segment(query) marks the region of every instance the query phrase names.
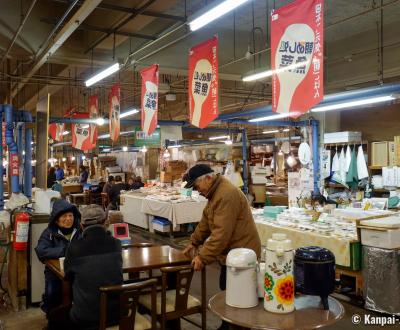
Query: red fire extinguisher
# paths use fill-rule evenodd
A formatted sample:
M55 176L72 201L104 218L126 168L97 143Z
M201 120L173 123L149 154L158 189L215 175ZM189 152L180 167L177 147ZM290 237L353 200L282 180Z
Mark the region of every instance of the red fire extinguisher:
M15 221L13 245L14 250L18 251L22 251L26 250L28 245L29 225L30 217L28 213L24 212L20 213L15 214Z

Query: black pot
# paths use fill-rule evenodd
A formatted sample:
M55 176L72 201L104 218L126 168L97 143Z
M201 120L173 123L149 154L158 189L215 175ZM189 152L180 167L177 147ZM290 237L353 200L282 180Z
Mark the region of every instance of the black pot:
M294 260L294 267L295 287L297 292L309 295L316 295L320 296L324 309L329 310L328 299L328 295L334 291L335 279L335 257L332 252L324 248L313 246L310 247L302 247L296 250Z

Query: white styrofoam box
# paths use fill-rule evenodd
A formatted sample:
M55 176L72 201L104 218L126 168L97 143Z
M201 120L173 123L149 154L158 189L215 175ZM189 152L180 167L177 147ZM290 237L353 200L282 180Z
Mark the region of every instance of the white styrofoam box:
M381 248L388 249L395 249L400 248L400 229L390 230L378 230L361 228L361 241L362 245L364 245Z
M252 178L252 183L255 184L266 184L268 181L266 177L265 176L253 175Z
M153 230L155 230L161 232L169 232L170 230L170 225L162 225L158 223L154 222L152 222L152 226Z
M56 199L62 198L60 192L51 190L46 190L44 191L36 191L35 196L35 202L34 207L35 213L41 213L50 214L52 209L53 201Z
M324 136L324 142L325 144L334 143L341 143L356 142L360 142L362 141L362 137L361 132L356 132L344 131L346 132L341 132L325 133Z
M371 227L378 227L392 229L396 229L400 228L400 217L396 216L390 216L392 217L381 218L368 220L364 220L360 222L361 225Z
M254 174L261 174L266 175L267 171L267 167L263 166L251 166L251 173Z

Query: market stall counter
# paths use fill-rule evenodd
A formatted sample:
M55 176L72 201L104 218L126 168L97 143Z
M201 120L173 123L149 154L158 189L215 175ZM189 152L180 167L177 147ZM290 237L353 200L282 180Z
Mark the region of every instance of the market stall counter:
M124 216L124 221L145 228L152 228L152 216L160 217L168 219L171 228L170 232L179 230L181 224L190 223L195 223L201 220L203 210L207 204L207 200L199 195L187 196L182 195L178 188L167 188L153 187L151 188L142 188L138 191L134 191L121 195L121 205L120 209ZM141 211L132 212L133 209Z

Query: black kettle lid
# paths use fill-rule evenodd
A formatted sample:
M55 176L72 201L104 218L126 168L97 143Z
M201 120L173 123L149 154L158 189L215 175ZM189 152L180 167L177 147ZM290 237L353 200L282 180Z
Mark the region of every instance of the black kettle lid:
M301 247L297 249L296 250L295 254L295 258L304 260L313 261L317 261L321 262L326 261L334 261L335 257L333 253L329 250L328 249L316 246L309 246L307 247Z

